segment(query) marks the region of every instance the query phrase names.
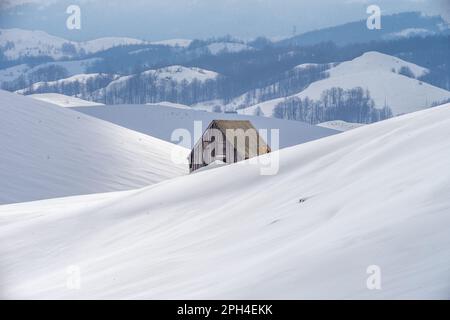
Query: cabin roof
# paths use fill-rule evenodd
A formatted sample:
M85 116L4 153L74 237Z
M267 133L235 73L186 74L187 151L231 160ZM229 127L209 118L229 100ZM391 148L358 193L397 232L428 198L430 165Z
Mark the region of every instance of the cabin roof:
M247 157L251 156L250 153L250 146L258 145L258 154L262 154L270 152L270 148L259 134L258 130L253 126L249 120L213 120L208 126L205 131L211 128L215 128L219 130L224 134L225 138L230 144L234 146L234 141L230 141L229 137L227 137L226 131L229 129L233 130L242 129L242 130L236 132L235 135L238 139L241 138L245 138L245 132L249 129L255 130L256 136L252 135L249 135L249 144L245 143L245 152L244 156ZM237 148L237 152L241 153L242 151ZM194 148L191 152L192 153L195 148L195 145Z

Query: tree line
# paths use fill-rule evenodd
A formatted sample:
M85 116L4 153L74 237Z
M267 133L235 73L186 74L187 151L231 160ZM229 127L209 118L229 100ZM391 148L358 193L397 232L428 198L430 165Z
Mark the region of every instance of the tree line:
M338 87L334 87L324 91L319 100L313 100L307 97L303 98L299 97L291 97L276 105L273 112L274 117L282 119L295 120L316 124L333 120L341 120L354 123L372 123L393 117L391 108L386 105L380 109L376 108L368 90L358 87L346 90Z

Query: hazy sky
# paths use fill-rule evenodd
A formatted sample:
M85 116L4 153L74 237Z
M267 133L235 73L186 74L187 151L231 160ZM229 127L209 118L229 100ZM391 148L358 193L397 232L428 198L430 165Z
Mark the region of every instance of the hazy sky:
M378 4L384 14L388 14L407 11L420 11L427 14L450 13L450 7L447 0L382 0L376 1L354 0L151 0L0 0L0 28L17 27L21 28L46 31L51 34L75 40L83 40L106 36L126 36L152 40L158 40L174 38L203 38L228 34L243 38L251 38L260 35L279 37L292 35L295 27L297 33L367 18L366 9L369 4ZM65 9L71 4L79 5L81 9L81 30L67 30L65 22L68 16Z

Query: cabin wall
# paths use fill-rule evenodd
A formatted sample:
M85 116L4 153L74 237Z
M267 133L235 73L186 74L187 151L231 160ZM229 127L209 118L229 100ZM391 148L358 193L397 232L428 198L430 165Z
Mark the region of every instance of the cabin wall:
M234 143L227 140L225 134L217 128L215 123L212 123L204 132L201 138L194 147L190 155L190 172L191 172L208 165L216 160L220 160L229 164L245 160L263 154L268 153L271 151L258 134L256 137L245 137L245 144L236 146L235 145L238 141L238 137L236 137ZM256 147L250 148L251 144L256 144ZM244 135L240 134L239 137L242 139ZM243 142L239 140L239 145ZM211 151L215 149L215 154Z
M214 131L215 128L208 128L202 136L200 141L195 145L193 150L190 156L190 170L191 172L208 165L216 160L227 162L224 158L226 148L224 143L225 139L223 133L218 130Z

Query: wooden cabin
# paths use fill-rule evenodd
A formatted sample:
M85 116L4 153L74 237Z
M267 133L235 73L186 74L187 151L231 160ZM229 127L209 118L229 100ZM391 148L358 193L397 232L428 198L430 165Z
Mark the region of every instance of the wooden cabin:
M247 120L213 120L206 129L199 140L194 146L189 156L189 163L190 173L208 165L216 161L221 161L228 164L246 160L259 155L271 152L270 148L259 134L258 130Z

